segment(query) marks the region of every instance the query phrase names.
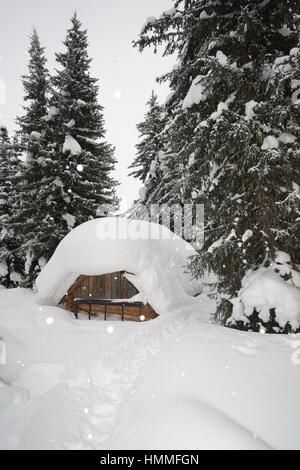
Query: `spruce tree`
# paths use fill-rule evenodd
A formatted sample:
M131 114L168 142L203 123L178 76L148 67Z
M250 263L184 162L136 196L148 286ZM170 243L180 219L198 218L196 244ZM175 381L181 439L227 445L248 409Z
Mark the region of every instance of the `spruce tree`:
M21 281L22 267L16 255L16 250L18 245L16 236L10 225L11 218L13 211L13 206L15 198L15 187L13 183L13 178L19 169L20 163L17 157L7 131L6 127L0 126L0 284L7 288L14 287Z
M45 128L43 117L47 114L49 83L49 76L46 64L45 49L41 46L38 31L34 28L30 39L28 73L22 77L22 81L24 92L24 101L25 103L23 107L24 113L21 117L17 118L17 122L20 128L18 133L22 149L26 153L29 151L32 144L31 137L39 138L38 133L43 133ZM33 153L35 149L33 138Z
M42 197L45 186L50 185L49 176L52 170L53 164L51 157L53 153L52 149L48 147L49 130L48 121L48 101L50 88L49 83L50 78L46 65L46 59L44 49L41 45L37 31L34 29L30 39L28 74L23 76L22 81L25 93L24 98L23 115L16 120L19 126L17 133L14 147L24 162L20 169L13 177L13 181L17 190L14 205L14 212L11 219L11 226L15 233L19 242L19 246L16 255L20 263L23 263L23 285L31 287L36 276L47 259L52 255L57 243L56 228L49 212L49 202Z
M114 170L114 148L105 141L105 134L103 108L98 102L98 90L97 79L90 76L90 60L88 56L88 48L87 31L82 29L81 24L75 12L71 20L71 26L67 33L64 43L66 50L56 55L56 60L60 67L53 79L53 92L50 103L49 124L51 128L51 144L58 164L53 168L56 188L49 195L55 203L55 210L53 216L59 227L61 238L74 227L88 220L96 217L100 206L108 206L116 208L118 203L115 190L117 184L110 173Z
M153 199L153 194L161 178L161 162L162 152L164 145L162 134L165 124L165 116L163 108L158 102L157 95L152 91L151 97L147 103L148 109L143 121L137 125L140 142L136 145L137 153L133 163L129 168L132 169L130 175L140 180L144 185L141 192L140 202L147 205L149 198Z
M298 32L299 4L295 1L254 1L250 0L221 2L187 0L174 2L174 8L157 19L146 24L136 45L142 50L152 44L155 49L165 44L164 54L178 53L178 66L162 79L169 79L173 94L167 106L169 118L165 136L169 143L166 178L161 183L162 188L171 188L165 192L168 201L204 203L206 212L205 245L190 266L196 276L204 276L207 271L213 271L219 279L214 287L214 294L218 302L218 314L225 323L232 312L232 301L237 295L246 271L271 264L278 250L290 253L294 266L300 263L299 222L299 185L300 181L299 148L299 61ZM257 324L255 320L246 327L255 328ZM174 180L173 186L169 186L170 174Z
M52 255L60 241L73 227L97 215L97 210L100 205L116 204L115 183L110 174L114 164L112 147L103 140L105 135L102 108L97 102L98 90L96 79L90 78L88 53L87 32L81 30L80 22L75 14L65 42L66 52L57 54L57 61L61 68L56 74L50 86L42 47L38 47L36 32L33 36L30 52L29 75L24 77L25 101L29 100L29 106L25 108L25 116L19 119L21 129L19 134L20 148L25 154L25 161L22 172L16 176L16 184L19 188L17 207L13 220L13 226L19 233L24 235L18 252L23 259L25 274L23 284L31 287L41 268ZM34 90L41 90L30 94L31 84ZM39 70L40 74L33 74L34 70Z

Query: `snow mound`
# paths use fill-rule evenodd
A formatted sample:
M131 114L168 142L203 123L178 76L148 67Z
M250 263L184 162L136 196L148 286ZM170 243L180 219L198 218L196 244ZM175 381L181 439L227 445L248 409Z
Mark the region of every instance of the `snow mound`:
M296 137L291 134L287 133L282 133L279 137L278 139L281 143L286 144L292 144L296 141Z
M81 153L82 149L79 143L70 135L66 135L65 140L63 147L63 153L65 153L69 151L73 155L77 155Z
M46 121L50 121L56 116L59 114L59 109L57 107L53 106L51 106L47 114L48 115L43 116L43 118L42 119Z
M277 251L275 257L275 263L280 264L291 263L291 259L290 255L282 251Z
M216 58L220 65L222 66L226 66L228 64L228 60L227 56L221 51L219 49L216 53Z
M261 147L262 150L267 150L276 149L279 147L279 143L277 139L273 136L270 135L266 137L265 138Z
M149 303L158 314L164 313L174 306L188 301L198 303L193 297L201 291L201 285L186 272L186 267L190 256L194 255L195 251L190 245L163 226L145 221L140 221L116 217L110 217L93 220L85 223L76 228L67 235L58 246L53 256L37 278L36 284L40 300L45 303L58 304L62 297L75 281L79 275L99 275L119 271L126 271L128 279L133 283L142 295L144 303Z
M66 222L68 226L69 230L70 229L74 228L75 222L76 224L76 219L72 214L66 213L67 214L63 214L62 217Z
M208 13L204 10L203 10L200 15L199 18L201 20L210 18L216 15L215 14L215 13L210 14L212 15L206 14Z
M249 229L247 229L244 233L242 237L242 242L245 243L253 236L253 231Z
M71 128L75 126L75 121L76 120L72 119L66 124L65 123L66 127Z
M173 400L158 400L152 399L147 406L150 408L145 421L145 416L137 417L134 428L119 433L114 438L112 449L145 449L154 448L158 450L169 449L177 449L186 450L190 449L205 450L268 450L268 446L246 429L218 410L201 401L180 396Z
M36 131L32 131L30 135L30 137L34 140L40 140L41 136L41 133L40 133Z
M195 104L198 104L205 99L205 90L203 84L201 84L201 80L205 77L201 75L198 75L192 82L189 90L182 104L182 109L184 109L189 108Z
M141 30L141 35L147 27L154 24L157 20L156 17L152 16L151 16L147 18Z
M247 119L249 120L253 118L255 114L254 108L259 104L254 100L251 100L245 104L245 114Z
M173 16L177 13L177 9L174 7L170 9L163 12L162 16Z
M231 300L233 307L233 312L230 321L240 321L247 322L247 317L251 316L255 309L258 313L259 318L266 324L270 319L272 309L275 311L275 317L278 324L281 328L285 328L289 324L295 332L300 326L300 273L292 268L290 264L291 260L289 255L279 250L276 254L274 263L268 268L262 267L254 271L249 271L244 278L242 282L242 288L239 293L237 298ZM284 276L288 276L289 280L285 280Z

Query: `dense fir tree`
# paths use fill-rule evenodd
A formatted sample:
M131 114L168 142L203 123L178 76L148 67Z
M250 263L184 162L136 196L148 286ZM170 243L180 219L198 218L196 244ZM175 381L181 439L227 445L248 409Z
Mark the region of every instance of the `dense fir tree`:
M21 279L22 269L22 265L16 255L17 243L17 237L10 225L11 218L13 211L13 206L15 198L15 187L13 181L14 176L18 171L20 166L20 162L14 150L13 144L11 142L6 128L2 126L0 128L0 284L8 288L16 286Z
M38 137L36 133L40 133L44 132L45 126L43 118L47 113L49 85L49 75L46 66L46 60L44 48L41 46L39 36L35 28L30 38L28 73L22 77L22 82L25 94L24 95L25 106L23 106L24 114L16 120L20 128L18 133L22 149L25 153L29 150L32 143L31 140L32 133Z
M52 135L51 139L53 151L58 164L54 169L55 183L56 187L49 195L54 206L54 218L60 229L60 237L64 236L70 229L96 216L100 205L105 205L117 207L116 184L111 175L115 163L114 156L114 150L105 140L103 108L98 102L98 92L97 79L90 77L90 60L88 56L88 48L87 31L83 30L75 12L71 22L71 27L68 31L64 44L67 50L55 56L60 67L53 79L53 94L51 99L49 116Z
M178 66L161 79L169 79L173 93L167 105L169 116L164 138L170 142L165 152L167 168L160 184L164 202L205 203L206 217L205 245L191 265L196 276L202 276L208 271L214 271L218 278L215 288L215 295L218 301L218 312L224 321L232 314L231 300L237 296L243 276L248 270L271 264L279 249L291 254L293 266L300 262L299 213L300 156L299 147L299 58L298 37L299 3L293 0L285 2L264 0L260 2L251 0L216 2L201 0L174 1L174 8L155 21L151 19L145 26L137 43L141 50L150 45L156 49L165 44L164 54L178 53ZM248 327L256 328L258 319L254 314Z
M164 145L162 134L165 124L165 116L163 108L158 102L157 95L152 91L151 97L147 104L148 108L149 108L142 122L137 125L140 141L136 146L137 150L137 153L133 163L129 168L133 170L130 174L141 181L144 185L141 191L141 195L140 202L147 205L149 198L153 199L153 195L161 177L161 158Z
M115 182L109 174L114 167L113 148L104 141L105 135L102 108L97 101L98 93L97 80L90 77L88 52L87 33L82 30L78 19L75 14L64 44L67 48L66 52L57 54L57 61L61 68L56 74L50 87L43 49L39 44L37 33L33 34L31 41L29 71L29 75L23 78L25 93L25 101L29 103L25 108L25 115L18 120L20 127L18 138L20 149L25 156L23 170L15 177L19 194L12 223L15 230L24 236L18 253L24 260L25 277L23 284L30 287L44 263L50 258L61 239L75 226L96 216L98 207L103 204L116 206Z
M14 147L24 162L20 169L13 178L14 184L17 190L14 205L14 211L11 220L11 226L20 242L16 255L24 267L24 273L23 284L31 286L37 274L45 261L52 254L57 242L54 236L55 228L53 221L49 215L48 203L42 197L43 188L49 183L49 175L52 168L51 153L48 147L48 122L47 124L49 89L49 76L46 66L46 59L44 49L41 45L37 31L34 29L30 39L28 74L22 77L22 81L25 93L24 98L25 105L23 106L24 114L16 120L19 126Z

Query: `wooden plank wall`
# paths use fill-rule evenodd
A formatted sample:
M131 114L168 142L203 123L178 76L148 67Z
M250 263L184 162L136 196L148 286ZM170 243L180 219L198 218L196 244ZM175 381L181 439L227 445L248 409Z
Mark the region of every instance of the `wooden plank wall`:
M83 280L79 277L80 281L75 288L76 293L75 297L87 297L109 299L129 299L138 293L137 289L126 279L123 272L119 272L117 273L112 273L100 276L85 276Z
M68 291L68 295L65 296L60 303L65 304L69 311L75 312L74 298L91 298L114 299L129 299L139 293L133 284L128 281L124 275L124 271L97 276L80 276L74 284ZM157 317L157 315L150 305L146 305L141 308L134 306L125 307L124 311L126 320L143 321L152 319ZM111 315L116 314L120 315L122 311L122 307L111 305L107 309L107 318ZM104 306L98 305L92 305L92 312L95 316L104 314ZM89 307L83 304L80 309L87 312ZM143 318L142 320L140 318L141 314Z

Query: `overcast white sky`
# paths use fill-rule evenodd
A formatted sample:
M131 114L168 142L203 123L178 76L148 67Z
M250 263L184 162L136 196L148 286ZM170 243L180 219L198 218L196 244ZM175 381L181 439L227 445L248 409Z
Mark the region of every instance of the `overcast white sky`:
M46 48L48 67L52 70L55 64L54 53L63 49L62 42L70 23L69 19L76 8L84 27L89 31L90 55L93 59L91 73L99 79L100 91L100 102L105 108L105 116L108 140L116 147L116 157L118 161L117 176L122 183L118 193L122 198L122 208L126 209L137 195L140 184L127 176L127 167L132 161L135 151L134 147L138 140L136 124L141 121L145 112L145 104L149 97L152 89L156 90L160 99L164 100L168 93L168 87L155 84L155 78L170 69L174 62L173 58L163 58L154 54L150 49L141 54L132 45L132 40L136 39L146 18L150 16L159 16L163 11L172 7L172 0L0 0L0 123L6 124L11 132L15 127L14 119L20 111L23 93L20 78L26 72L28 41L33 25L38 29L42 43ZM5 96L2 95L4 84L6 89Z

